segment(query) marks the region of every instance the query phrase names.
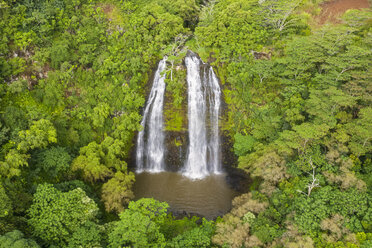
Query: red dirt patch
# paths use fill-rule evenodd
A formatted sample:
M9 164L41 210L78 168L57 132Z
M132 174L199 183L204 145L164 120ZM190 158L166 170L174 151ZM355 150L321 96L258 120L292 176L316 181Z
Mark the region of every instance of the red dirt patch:
M107 4L103 6L103 10L105 14L107 14L111 13L114 7L113 5Z
M327 2L321 5L322 9L321 13L317 19L318 19L319 24L324 24L327 22L335 23L339 23L340 22L338 18L349 9L357 9L368 8L370 7L368 1L369 0L335 0L333 1Z
M100 7L106 15L110 14L113 11L114 5L105 3L101 3L96 6L99 7Z

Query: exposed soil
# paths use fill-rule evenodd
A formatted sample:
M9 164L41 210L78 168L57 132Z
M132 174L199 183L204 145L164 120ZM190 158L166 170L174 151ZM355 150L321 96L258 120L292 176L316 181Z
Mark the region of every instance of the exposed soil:
M111 14L111 13L113 10L114 6L110 4L99 4L101 5L97 5L102 8L103 12L107 15Z
M369 8L370 6L368 2L368 0L333 0L335 1L330 1L325 3L321 5L322 9L321 13L317 19L318 19L319 24L324 24L327 22L334 23L338 23L340 22L339 17L347 11L347 10L352 9L358 9Z

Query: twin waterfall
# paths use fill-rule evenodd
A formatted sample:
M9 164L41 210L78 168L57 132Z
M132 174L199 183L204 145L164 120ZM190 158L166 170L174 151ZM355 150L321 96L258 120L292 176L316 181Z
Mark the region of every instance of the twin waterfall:
M187 70L188 100L188 130L189 140L187 158L182 170L183 175L193 179L200 179L210 174L218 174L221 170L219 144L219 122L220 102L221 92L218 80L211 66L203 63L197 55L189 52L185 59ZM164 134L163 113L165 86L165 79L166 57L159 64L154 79L153 84L147 104L145 108L142 122L143 130L138 133L136 160L137 158L137 171L161 172L165 170L164 156L165 156Z

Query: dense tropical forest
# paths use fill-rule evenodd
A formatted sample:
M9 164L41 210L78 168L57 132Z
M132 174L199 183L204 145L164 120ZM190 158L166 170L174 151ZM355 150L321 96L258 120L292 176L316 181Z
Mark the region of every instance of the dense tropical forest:
M330 22L319 17L327 1L312 0L0 0L0 248L47 247L269 247L372 248L372 12L368 9L347 11ZM139 130L150 78L159 60L168 55L167 91L172 95L172 107L165 112L167 129L182 130L182 109L186 99L184 93L184 71L177 69L189 48L212 65L219 78L227 107L220 127L233 143L231 149L239 159L234 165L249 174L251 181L249 191L235 198L230 212L214 220L195 217L176 217L170 211L167 203L148 198L134 201L133 186L136 176L129 168L136 135Z

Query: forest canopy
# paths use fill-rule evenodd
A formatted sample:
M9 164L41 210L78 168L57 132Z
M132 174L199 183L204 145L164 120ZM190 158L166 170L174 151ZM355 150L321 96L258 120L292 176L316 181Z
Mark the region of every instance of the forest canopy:
M316 0L77 0L0 0L0 247L271 247L372 248L372 66L372 15L370 9L346 11L335 23L320 23L316 20L326 1ZM227 106L220 128L228 135L238 162L235 166L249 174L253 182L248 192L234 199L230 213L214 220L195 217L176 218L171 212L167 203L147 198L134 201L133 187L136 175L129 169L135 135L141 128L141 111L145 103L148 82L159 60L168 55L167 88L172 96L174 109L182 109L185 102L182 80L186 75L176 69L188 49L198 53L203 60L211 64L219 77ZM168 111L167 126L168 130L183 130L182 114Z

